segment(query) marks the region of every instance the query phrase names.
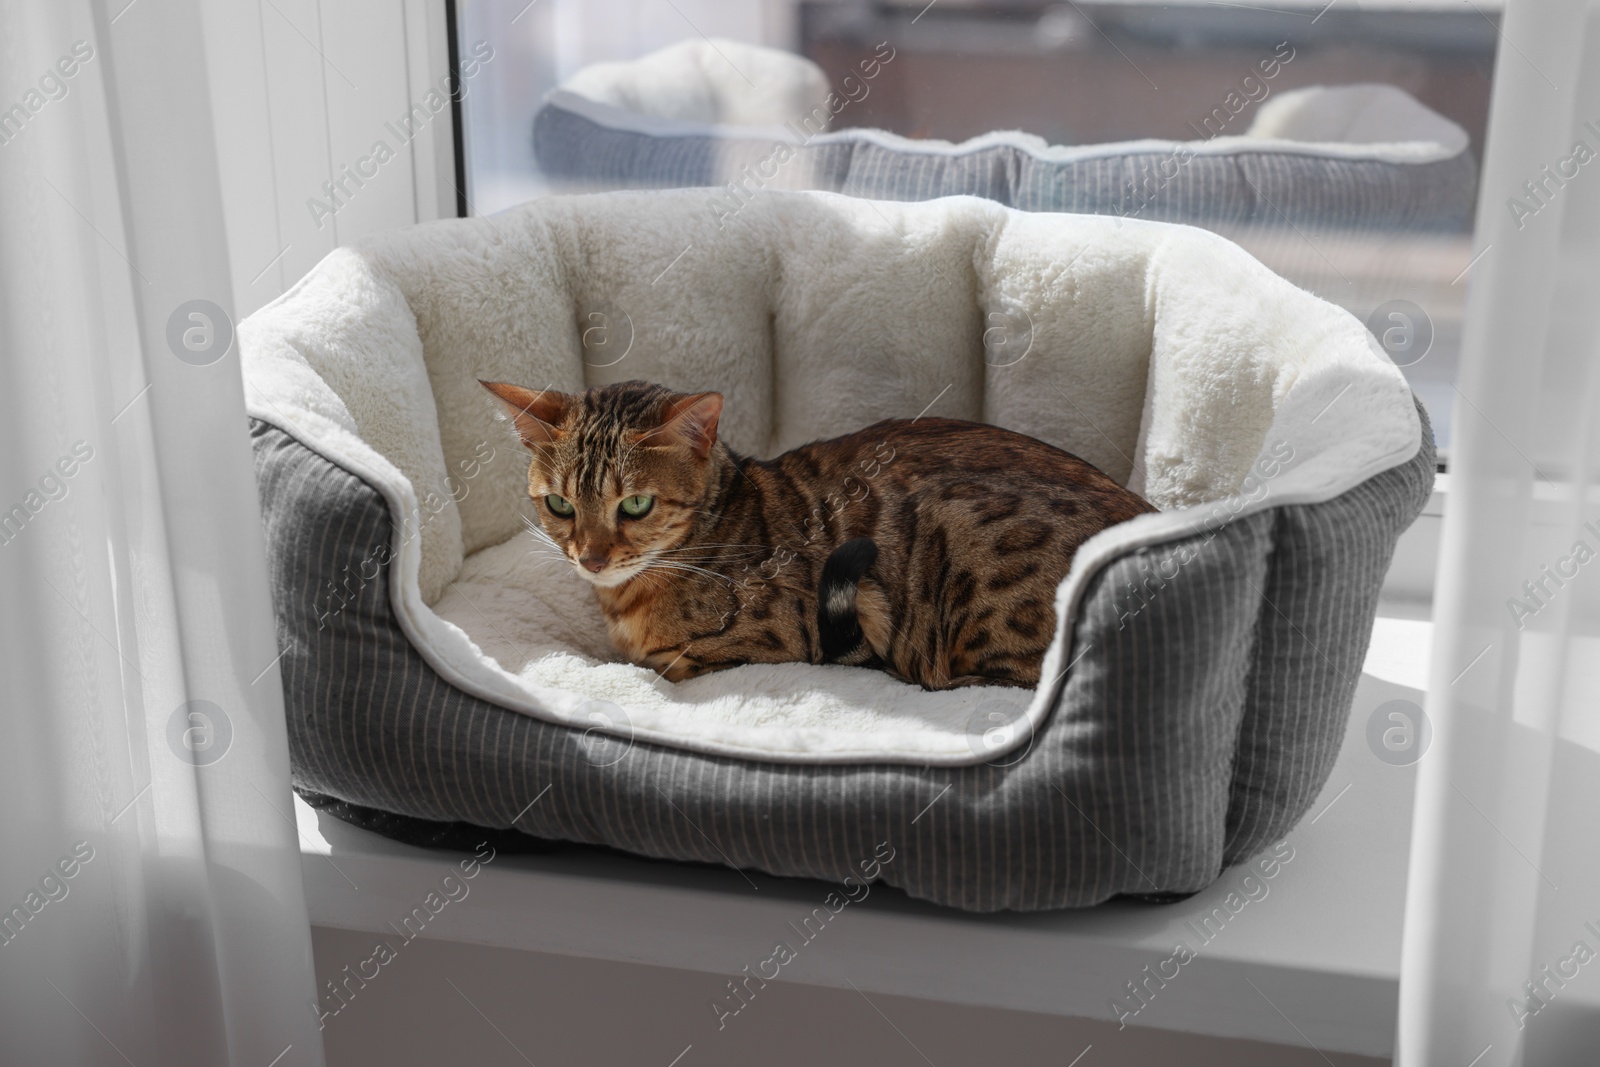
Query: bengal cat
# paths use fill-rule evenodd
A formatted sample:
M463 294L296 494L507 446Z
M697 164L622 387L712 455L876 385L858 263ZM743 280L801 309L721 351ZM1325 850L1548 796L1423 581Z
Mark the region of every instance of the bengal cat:
M534 531L595 587L612 641L629 658L675 681L746 663L841 662L874 666L931 690L986 683L1033 687L1055 628L1053 597L1079 546L1094 533L1154 508L1096 468L1063 450L994 426L941 418L883 421L843 437L807 444L768 461L739 455L717 439L723 396L713 392L682 394L640 380L569 394L488 382L532 455L527 486L540 520Z

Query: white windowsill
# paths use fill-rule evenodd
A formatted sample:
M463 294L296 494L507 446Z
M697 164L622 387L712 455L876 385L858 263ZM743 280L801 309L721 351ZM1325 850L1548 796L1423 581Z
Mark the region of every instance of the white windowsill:
M1207 914L1240 885L1247 868L1230 869L1212 888L1183 903L1161 907L1118 903L1078 911L980 916L934 907L881 887L840 915L850 932L784 966L785 979L820 985L1111 1021L1109 1001L1183 939L1198 952L1131 1023L1166 1029L1372 1055L1392 1053L1414 769L1388 766L1367 750L1365 719L1380 703L1399 698L1422 701L1432 626L1413 609L1396 606L1382 609L1340 757L1310 816L1289 836L1296 855L1210 943L1202 945L1184 922ZM731 976L771 954L771 945L821 901L830 888L824 883L650 862L611 855L499 856L479 873L467 898L442 910L424 935L451 941L698 970ZM316 813L297 799L309 908L314 925L382 933L432 891L462 856L401 845Z

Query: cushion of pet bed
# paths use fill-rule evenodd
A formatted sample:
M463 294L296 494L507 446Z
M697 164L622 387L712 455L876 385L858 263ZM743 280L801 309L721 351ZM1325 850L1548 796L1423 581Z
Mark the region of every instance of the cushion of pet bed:
M915 200L962 194L977 195L1026 210L1113 214L1228 229L1257 224L1376 229L1458 229L1470 219L1476 176L1465 130L1392 85L1367 84L1282 90L1263 98L1247 128L1230 128L1238 112L1221 107L1186 141L1145 140L1064 147L1019 131L997 131L959 143L909 138L870 128L826 129L832 114L871 89L870 79L829 88L819 67L800 56L728 41L677 44L634 61L588 66L548 95L534 119L534 152L543 175L585 189L737 185L707 200L708 211L733 211L752 188L822 189L875 199Z
M491 218L420 226L334 252L288 293L240 325L249 409L380 490L397 526L394 545L321 594L323 617L391 558L392 605L401 628L435 672L463 692L541 719L714 754L784 761L972 764L994 756L996 734L973 723L1011 722L1010 744L1043 723L1057 702L1081 601L1100 569L1138 549L1204 534L1222 520L1284 505L1329 500L1418 453L1418 419L1405 381L1356 319L1281 280L1226 240L1193 228L1082 216L1029 215L974 198L886 205L819 193L770 193L719 227L692 192L552 198ZM477 378L570 389L635 376L686 389L718 388L728 399L720 431L735 449L760 455L922 410L1007 425L1084 456L1164 510L1106 530L1084 546L1057 596L1057 632L1037 692L989 687L929 693L874 671L803 664L751 665L674 684L624 662L609 646L594 596L564 562L545 565L526 537L525 459ZM586 360L583 338L599 314L626 355ZM1020 354L997 359L984 337L1007 327Z

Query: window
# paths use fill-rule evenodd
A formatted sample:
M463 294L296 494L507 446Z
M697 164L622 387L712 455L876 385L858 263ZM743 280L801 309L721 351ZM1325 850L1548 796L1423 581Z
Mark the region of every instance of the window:
M658 176L599 170L584 158L606 150L596 141L537 138L534 127L553 89L564 88L611 106L602 122L642 108L645 120L687 121L765 137L782 124L760 115L708 112L686 92L672 100L671 78L619 88L625 65L682 42L695 42L721 77L750 83L749 103L769 54L737 47L759 46L806 58L835 97L827 121L830 132L882 130L914 142L960 142L1012 130L1034 135L1033 145L1084 148L1142 141L1185 143L1213 151L1245 136L1287 138L1296 152L1333 158L1321 174L1273 183L1262 156L1234 156L1242 184L1189 186L1190 175L1166 177L1180 164L1145 155L1095 194L1095 202L1042 206L1195 222L1231 237L1277 272L1365 320L1429 408L1443 456L1448 448L1462 315L1470 273L1473 207L1498 35L1498 4L1287 1L1263 5L1188 2L1052 3L948 0L872 3L717 0L461 0L458 33L468 92L464 105L466 168L473 213L490 213L548 192L656 184L720 184L738 177L737 166ZM1287 115L1284 99L1312 86L1388 86L1399 92L1318 103ZM819 132L807 123L790 123L791 137Z

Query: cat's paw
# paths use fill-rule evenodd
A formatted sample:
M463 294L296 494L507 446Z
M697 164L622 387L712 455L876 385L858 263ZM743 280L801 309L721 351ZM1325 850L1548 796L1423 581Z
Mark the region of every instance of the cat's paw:
M1005 683L991 677L972 675L968 675L950 679L940 688L949 689L972 686L1001 685Z

